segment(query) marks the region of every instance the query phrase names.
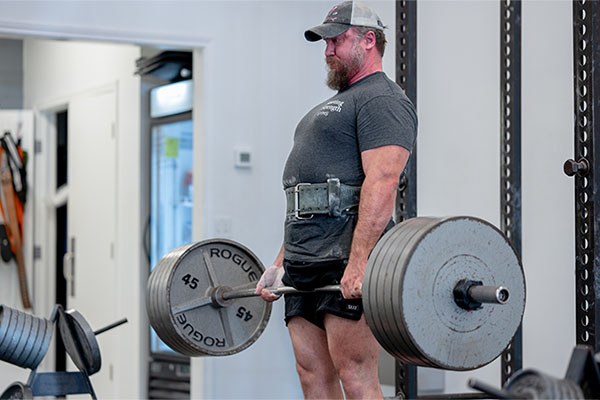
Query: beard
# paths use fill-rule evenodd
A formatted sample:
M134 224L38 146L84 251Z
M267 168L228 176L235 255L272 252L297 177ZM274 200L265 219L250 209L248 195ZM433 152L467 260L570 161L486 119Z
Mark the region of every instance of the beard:
M326 57L326 62L329 69L326 82L328 87L338 91L348 87L351 79L360 69L363 65L364 59L364 55L356 44L352 49L350 60L345 62L334 56L330 56Z

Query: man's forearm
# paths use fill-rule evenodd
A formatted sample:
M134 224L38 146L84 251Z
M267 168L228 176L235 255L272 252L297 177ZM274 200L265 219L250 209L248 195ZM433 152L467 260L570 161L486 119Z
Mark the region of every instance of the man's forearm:
M354 233L351 248L349 264L356 266L365 266L369 255L390 220L393 213L397 190L398 182L395 176L383 179L369 178L365 179L361 192L358 220Z
M273 265L280 266L280 267L283 266L284 252L284 247L282 243L280 250L273 263Z

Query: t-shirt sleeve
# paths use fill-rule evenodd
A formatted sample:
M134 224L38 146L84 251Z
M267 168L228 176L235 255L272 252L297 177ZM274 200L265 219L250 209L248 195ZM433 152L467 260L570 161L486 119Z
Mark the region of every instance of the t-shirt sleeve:
M370 100L359 109L357 117L358 144L360 152L387 145L399 145L412 152L417 133L417 117L414 107L410 101L404 98L397 96L378 96Z

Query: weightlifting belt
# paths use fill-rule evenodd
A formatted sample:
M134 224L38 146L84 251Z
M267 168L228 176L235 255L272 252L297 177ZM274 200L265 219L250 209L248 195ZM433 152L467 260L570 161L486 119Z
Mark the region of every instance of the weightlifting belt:
M287 216L293 216L299 219L307 219L318 214L323 215L340 216L343 211L347 211L358 206L359 202L361 187L341 184L338 178L329 178L326 183L310 184L312 183L300 183L285 190L286 196L287 208L286 212Z

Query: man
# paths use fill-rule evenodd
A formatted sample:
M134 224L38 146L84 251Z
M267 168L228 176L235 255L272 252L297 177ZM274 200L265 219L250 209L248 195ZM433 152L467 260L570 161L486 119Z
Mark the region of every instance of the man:
M304 32L308 41L324 40L326 61L329 68L327 84L338 93L314 108L301 120L296 129L293 146L285 167L283 178L287 201L284 244L273 265L266 270L257 286L257 292L268 302L279 298L264 288L286 284L305 291L331 284L341 284L341 293L318 293L285 295L285 317L296 358L296 364L305 398L382 398L377 371L380 348L366 323L362 310L361 287L368 256L383 233L393 225L392 217L400 176L407 162L416 137L417 119L413 105L400 88L382 72L382 58L385 47L384 25L376 14L366 6L348 1L333 7L322 24Z

